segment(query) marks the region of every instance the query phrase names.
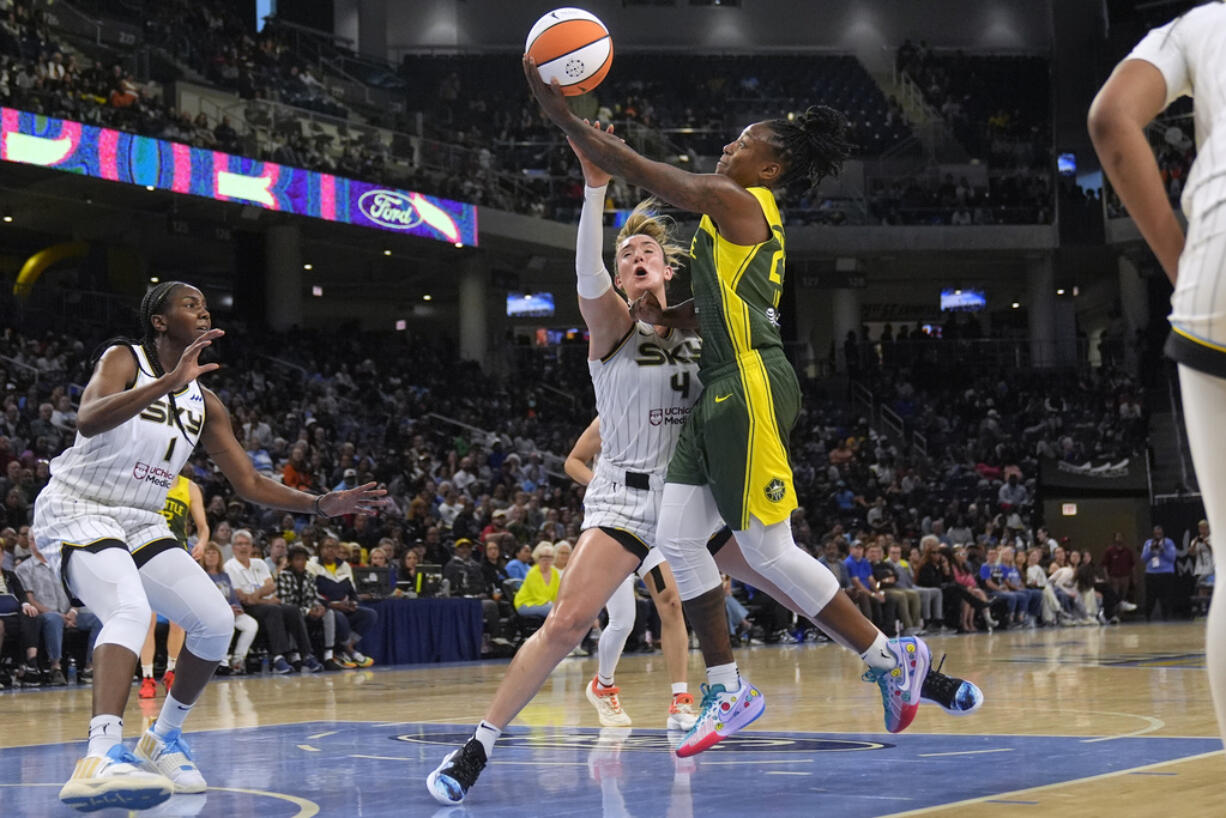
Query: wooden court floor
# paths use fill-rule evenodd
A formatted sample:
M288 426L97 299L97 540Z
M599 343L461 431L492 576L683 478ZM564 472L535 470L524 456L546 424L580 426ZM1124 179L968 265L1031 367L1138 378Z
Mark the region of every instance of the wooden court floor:
M1175 811L1181 816L1226 816L1226 768L1204 674L1204 622L1026 631L927 638L936 662L946 653L945 672L972 679L985 691L985 706L970 717L955 718L927 705L904 735L885 734L877 687L860 681L860 660L832 644L774 645L738 649L742 672L766 694L768 708L743 745L701 755L683 777L670 762L663 730L669 688L660 654L624 656L618 676L624 706L635 721L635 741L603 735L582 689L595 671L595 658L567 658L512 728L520 740L500 748L463 810L438 811L420 781L481 715L506 662L374 669L322 675L221 680L209 687L187 723L202 770L217 791L200 810L159 814L292 815L744 815L744 798L774 804L771 815L1140 816ZM0 693L0 816L71 814L54 799L54 788L71 770L89 714L90 690L75 688ZM131 739L156 715L163 698L143 702L132 695L124 727ZM340 774L352 763L357 780L323 798L311 772L322 766ZM288 811L226 801L259 790ZM646 779L671 778L651 800L634 800ZM702 671L697 651L689 656L694 693ZM261 763L277 771L259 777Z

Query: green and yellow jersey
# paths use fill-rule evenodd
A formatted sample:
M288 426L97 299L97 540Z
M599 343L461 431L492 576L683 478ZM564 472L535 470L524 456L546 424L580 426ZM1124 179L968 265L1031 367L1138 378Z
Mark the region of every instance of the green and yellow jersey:
M187 523L190 512L190 496L189 489L190 481L182 475L178 475L168 492L166 502L161 512L166 520L173 535L183 547L187 547L188 540Z
M709 216L704 215L691 243L690 275L703 344L700 375L706 383L725 373L738 359L754 350L783 349L778 320L778 309L783 287L785 244L781 217L772 192L766 188L754 187L747 190L758 200L771 231L770 237L762 243L748 246L733 244L722 236Z
M703 344L699 375L705 389L684 425L669 467L668 482L710 486L721 516L734 530L746 530L754 516L767 526L786 520L797 505L788 454L788 438L800 408L800 393L795 373L785 356L777 317L784 276L785 242L780 215L771 190L758 187L748 189L760 205L771 233L762 243L743 247L725 239L709 216L703 216L691 245L690 274Z

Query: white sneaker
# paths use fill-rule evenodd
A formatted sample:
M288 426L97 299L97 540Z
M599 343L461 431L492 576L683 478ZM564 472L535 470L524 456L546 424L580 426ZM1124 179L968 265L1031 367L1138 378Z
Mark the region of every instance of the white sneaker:
M207 789L207 785L191 756L189 748L183 741L179 730L175 730L165 737L161 737L150 727L142 736L136 748L136 756L146 763L147 767L160 773L172 781L176 793L201 793Z
M148 771L142 767L141 761L120 743L109 750L105 756L86 756L78 761L72 776L64 785L59 793L60 801L84 813L115 806L127 810L141 810L153 807L169 799L174 791L174 784L166 776Z
M687 732L692 728L697 719L698 714L694 711L694 699L689 693L674 695L669 708L669 714L666 726L668 730Z
M585 693L587 698L597 711L601 725L605 727L629 727L632 723L631 719L621 707L619 697L619 688L613 687L597 689L598 681L597 677L593 677L592 681L587 685Z
M1118 604L1119 610L1125 612L1132 612L1137 610L1137 605L1126 600L1121 600Z

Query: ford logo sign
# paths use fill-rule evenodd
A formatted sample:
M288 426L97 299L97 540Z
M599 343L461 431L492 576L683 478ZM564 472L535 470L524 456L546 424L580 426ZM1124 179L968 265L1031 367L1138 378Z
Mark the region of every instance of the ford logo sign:
M408 230L420 224L422 219L408 197L395 191L379 189L366 192L358 200L359 209L370 221L387 228L398 230Z

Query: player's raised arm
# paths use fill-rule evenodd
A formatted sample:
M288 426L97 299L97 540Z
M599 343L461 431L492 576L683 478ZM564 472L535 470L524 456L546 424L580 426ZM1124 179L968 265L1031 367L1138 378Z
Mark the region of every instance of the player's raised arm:
M228 411L212 390L202 389L205 399L206 419L201 437L205 450L218 466L240 497L252 503L297 513L308 513L331 517L355 513L372 517L386 502L382 497L387 493L373 482L343 491L334 491L318 496L295 490L258 473L234 434Z
M1141 59L1126 59L1118 65L1096 96L1089 110L1088 121L1089 133L1104 170L1129 213L1172 282L1176 280L1178 261L1184 245L1184 235L1168 200L1155 156L1145 136L1144 129L1166 106L1167 90L1164 76L1154 64Z
M603 262L603 232L602 217L606 190L611 177L589 160L573 140L569 140L582 169L585 182L584 200L576 240L576 281L580 310L589 331L589 355L593 360L607 353L629 330L633 323L626 302L613 287L611 277ZM612 134L613 126L603 130L598 122L589 129Z
M572 145L590 161L608 173L625 178L630 183L644 188L675 207L708 215L718 224L723 235L737 244L756 244L769 237L769 230L757 201L742 185L721 174L695 174L644 158L611 134L589 127L571 112L559 87L545 84L532 60L525 55L523 66L528 83L546 115L565 132Z

